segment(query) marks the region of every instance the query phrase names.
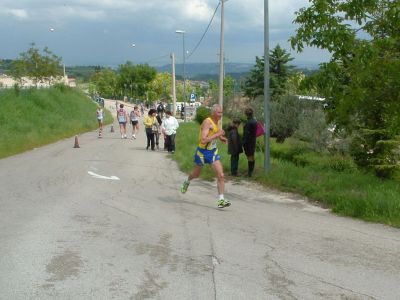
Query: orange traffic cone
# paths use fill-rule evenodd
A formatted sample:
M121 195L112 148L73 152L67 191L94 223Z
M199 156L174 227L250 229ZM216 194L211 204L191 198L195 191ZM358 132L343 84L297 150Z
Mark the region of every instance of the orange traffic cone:
M111 132L115 132L113 124L111 126Z
M80 148L77 134L75 137L75 141L74 148Z

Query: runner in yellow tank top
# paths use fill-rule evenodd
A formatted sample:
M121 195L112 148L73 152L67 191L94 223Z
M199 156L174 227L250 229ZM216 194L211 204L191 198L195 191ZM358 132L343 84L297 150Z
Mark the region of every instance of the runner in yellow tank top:
M194 156L194 161L196 165L191 173L182 185L181 192L185 193L187 190L191 180L197 178L200 174L204 165L209 163L212 167L217 177L217 187L219 195L219 199L217 203L218 208L223 208L231 205L230 201L224 199L224 178L223 167L218 153L217 144L218 139L225 144L228 140L224 137L225 131L218 127L220 123L222 115L222 108L218 105L214 105L212 109L212 113L211 117L204 120L200 128L199 143Z
M199 148L204 149L213 150L211 149L217 148L216 139L215 139L211 142L206 143L202 142L202 128L200 128L199 137ZM219 131L219 127L218 126L220 122L218 121L216 125L210 116L209 118L205 119L210 122L211 125L208 132L207 137L208 138L214 135Z

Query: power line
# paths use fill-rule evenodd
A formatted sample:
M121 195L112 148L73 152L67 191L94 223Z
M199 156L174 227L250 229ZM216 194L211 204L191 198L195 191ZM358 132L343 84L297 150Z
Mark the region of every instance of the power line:
M197 49L205 36L209 29L215 16L220 5L220 2L219 2L210 21L206 29L201 38L197 44L187 57L187 59L190 58Z

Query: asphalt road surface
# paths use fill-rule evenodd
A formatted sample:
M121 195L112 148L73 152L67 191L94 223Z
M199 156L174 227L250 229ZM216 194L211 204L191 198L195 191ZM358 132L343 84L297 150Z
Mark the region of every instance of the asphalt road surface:
M400 230L384 226L336 216L328 211L308 203L297 196L264 189L252 183L228 181L225 195L232 203L231 207L222 210L216 208L216 182L193 181L187 193L183 195L178 190L185 176L166 152L145 150L145 135L142 128L137 140L121 140L117 127L114 134L106 127L104 138L99 139L95 131L78 136L80 148L73 148L74 138L67 139L45 147L0 160L0 299L400 299Z

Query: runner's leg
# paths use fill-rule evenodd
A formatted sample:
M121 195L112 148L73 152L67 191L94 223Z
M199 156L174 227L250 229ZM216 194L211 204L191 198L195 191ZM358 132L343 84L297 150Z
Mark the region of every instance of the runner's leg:
M224 192L224 176L223 167L220 161L218 160L216 160L212 165L212 166L217 178L217 186L219 195L222 195Z

